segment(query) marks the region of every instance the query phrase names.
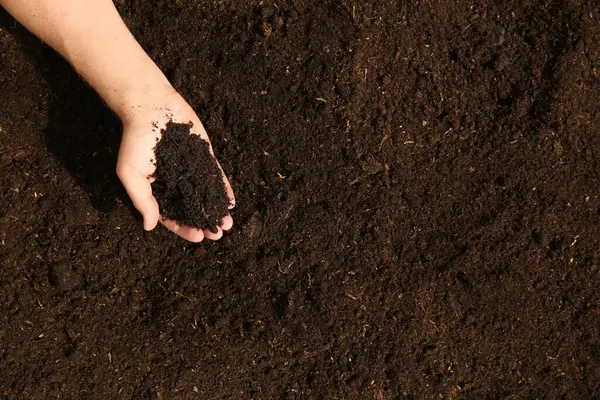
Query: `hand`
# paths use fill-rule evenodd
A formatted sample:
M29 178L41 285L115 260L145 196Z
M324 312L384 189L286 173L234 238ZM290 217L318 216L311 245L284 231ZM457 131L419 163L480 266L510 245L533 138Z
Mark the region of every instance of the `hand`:
M205 238L212 240L219 240L225 231L229 230L233 224L233 218L229 215L222 219L216 233L211 232L207 229L201 230L185 226L178 225L175 221L164 219L160 216L159 206L152 192L151 184L153 180L152 176L156 168L152 161L155 157L154 148L161 135L161 131L169 120L180 123L193 123L192 133L200 135L203 139L210 143L208 136L202 124L196 114L186 101L176 92L172 92L157 96L158 101L151 101L146 105L134 107L126 116L122 116L124 130L117 165L117 173L133 203L137 210L142 214L144 222L144 229L148 231L154 229L159 221L168 229L186 240L193 242L200 242ZM228 180L223 173L225 187L231 202L230 210L235 204L234 195Z
M117 168L117 172L135 206L143 216L145 230L152 230L160 220L169 229L187 240L199 242L205 238L216 240L223 236L223 231L231 228L233 222L231 216L223 218L216 234L206 230L202 231L178 225L172 221L160 219L158 203L152 194L150 178L156 169L150 160L154 158L153 148L170 115L175 122L193 123L192 132L210 141L201 123L193 110L182 97L175 92L165 76L136 41L120 17L112 0L101 0L89 2L74 0L0 0L0 4L34 33L65 57L106 102L123 119L124 131ZM233 204L233 193L228 181L224 177L224 184ZM152 122L159 126L153 128Z

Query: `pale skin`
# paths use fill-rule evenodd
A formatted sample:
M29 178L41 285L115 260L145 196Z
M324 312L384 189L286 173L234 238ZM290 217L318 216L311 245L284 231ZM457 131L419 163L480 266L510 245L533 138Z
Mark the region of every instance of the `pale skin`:
M192 133L197 134L210 143L208 136L200 120L192 108L175 90L164 75L137 42L123 22L111 0L0 0L0 4L20 22L69 61L81 76L93 87L123 121L123 133L117 166L117 173L134 205L142 215L144 230L153 230L159 222L174 233L191 242L201 242L204 238L217 241L233 224L233 218L229 215L222 219L216 233L179 225L173 221L161 218L158 204L152 193L151 181L155 168L151 161L154 157L153 149L161 129L171 117L175 122L193 123ZM231 201L231 209L235 203L233 191L224 173L224 184ZM154 122L160 129L153 127Z

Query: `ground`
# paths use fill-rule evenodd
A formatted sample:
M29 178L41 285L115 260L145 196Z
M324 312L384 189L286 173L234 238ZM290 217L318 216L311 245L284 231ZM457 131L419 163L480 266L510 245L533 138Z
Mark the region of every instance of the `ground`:
M59 57L5 14L0 14L0 385L1 399L465 399L588 399L600 397L600 12L596 0L493 1L299 0L261 1L119 0L119 10L136 37L199 114L236 192L235 227L218 243L189 244L161 228L146 235L114 172L121 123Z

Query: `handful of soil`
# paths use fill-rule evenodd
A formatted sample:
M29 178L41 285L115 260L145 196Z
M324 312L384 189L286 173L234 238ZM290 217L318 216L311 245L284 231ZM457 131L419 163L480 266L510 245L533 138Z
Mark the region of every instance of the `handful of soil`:
M161 132L162 136L154 149L156 169L154 176L155 180L152 184L153 193L158 202L163 217L177 222L178 224L200 229L208 229L215 232L221 218L227 215L230 202L224 186L222 173L216 161L210 152L208 143L198 135L189 133L193 124L174 123L171 120Z

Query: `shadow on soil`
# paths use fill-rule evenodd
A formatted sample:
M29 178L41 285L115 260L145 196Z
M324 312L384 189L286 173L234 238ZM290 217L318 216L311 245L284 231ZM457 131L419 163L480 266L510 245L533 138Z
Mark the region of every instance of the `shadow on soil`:
M116 174L115 169L121 135L121 122L94 92L61 57L29 32L4 11L0 7L0 25L10 32L36 62L42 78L48 83L51 92L48 116L48 124L45 130L45 140L47 148L75 179L90 197L91 203L96 210L103 212L111 211L119 198L133 210L126 194Z

